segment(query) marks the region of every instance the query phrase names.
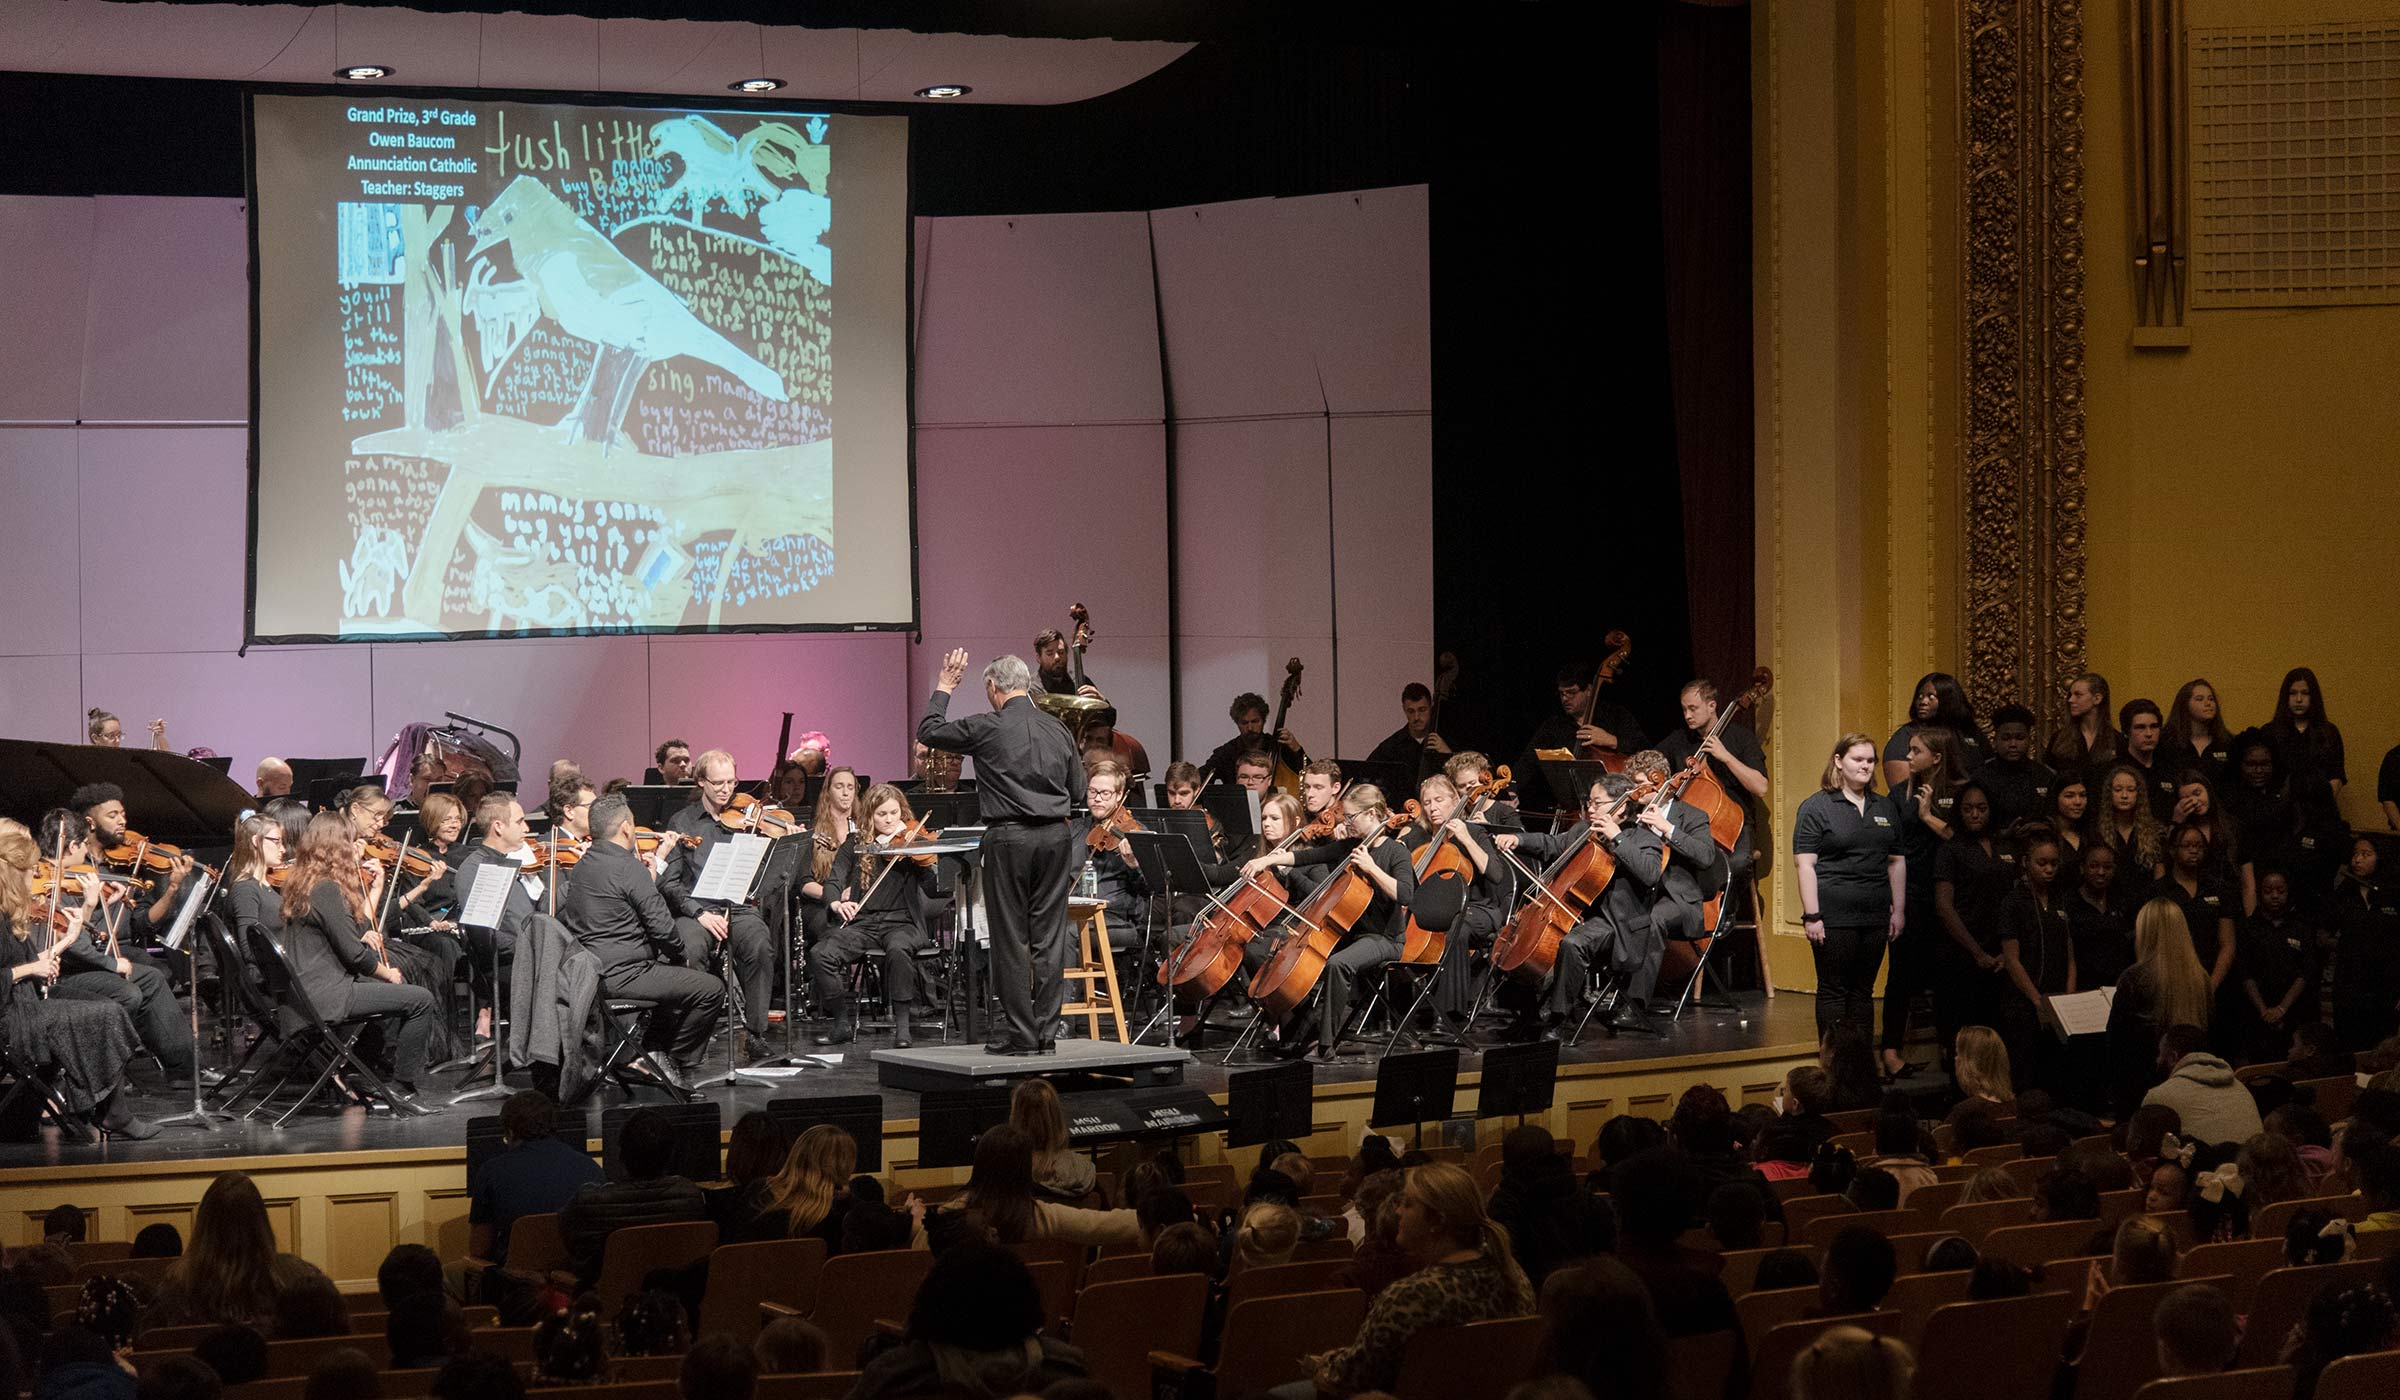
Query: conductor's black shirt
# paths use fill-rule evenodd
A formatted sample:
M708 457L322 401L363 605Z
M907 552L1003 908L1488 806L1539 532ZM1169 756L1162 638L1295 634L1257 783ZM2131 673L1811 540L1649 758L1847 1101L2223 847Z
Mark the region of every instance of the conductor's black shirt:
M947 716L950 693L937 689L930 694L916 737L932 748L973 758L981 818L988 824L997 821L1065 821L1083 785L1080 760L1066 728L1022 695L1008 699L999 710L954 721Z

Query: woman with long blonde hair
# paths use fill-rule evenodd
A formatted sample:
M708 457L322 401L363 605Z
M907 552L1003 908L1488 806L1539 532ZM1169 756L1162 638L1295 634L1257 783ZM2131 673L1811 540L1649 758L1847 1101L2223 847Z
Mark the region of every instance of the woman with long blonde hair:
M846 1129L820 1123L805 1130L794 1143L781 1170L767 1181L760 1223L765 1231L787 1237L813 1236L825 1240L829 1254L840 1252L843 1222L849 1205L849 1185L856 1172L858 1151L856 1141Z
M45 995L45 988L60 976L60 951L81 933L87 909L98 905L98 883L87 875L74 908L62 907L65 929L51 928L49 900L34 896L31 881L42 853L36 841L21 828L0 833L0 972L6 975L5 1009L0 1018L10 1051L19 1064L38 1070L55 1069L49 1083L70 1114L80 1116L105 1135L137 1139L156 1136L157 1126L133 1115L124 1090L127 1066L143 1049L137 1032L125 1008L113 1000Z
M1055 1088L1047 1080L1028 1078L1020 1081L1011 1096L1010 1123L1026 1136L1033 1149L1036 1187L1067 1203L1077 1203L1092 1189L1097 1173L1091 1161L1071 1148L1065 1111Z
M1399 1203L1399 1243L1420 1265L1417 1271L1387 1286L1374 1300L1353 1344L1306 1360L1320 1396L1347 1397L1366 1391L1394 1392L1406 1343L1416 1334L1429 1328L1528 1315L1535 1311L1534 1291L1514 1255L1507 1229L1488 1215L1483 1194L1470 1172L1447 1162L1411 1168L1405 1175Z
M1966 1026L1958 1032L1955 1049L1954 1078L1964 1097L1947 1118L1953 1125L1968 1112L1983 1112L1996 1121L2014 1116L2013 1066L2004 1041L1994 1029L1983 1026Z
M2208 1027L2213 998L2207 971L2200 964L2182 907L2170 898L2149 899L2136 914L2134 934L2136 961L2117 982L2107 1027L2115 1106L2120 1116L2132 1113L2156 1078L2159 1040L2167 1028L2178 1025Z

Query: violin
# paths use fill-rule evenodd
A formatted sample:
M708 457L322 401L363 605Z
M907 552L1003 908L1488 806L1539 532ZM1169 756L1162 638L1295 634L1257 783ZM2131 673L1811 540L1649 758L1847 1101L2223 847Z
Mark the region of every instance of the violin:
M1314 990L1329 959L1343 939L1372 906L1378 890L1361 871L1346 862L1291 912L1301 932L1285 941L1252 980L1249 990L1251 998L1277 1017L1288 1016L1299 1008ZM1381 836L1397 832L1409 822L1409 815L1404 811L1391 814L1382 827Z
M590 842L562 835L553 842L536 843L533 848L536 854L531 862L522 867L521 874L542 875L554 869L562 871L573 869L590 848Z
M175 861L186 854L182 848L173 845L153 842L139 833L128 829L122 835L120 844L103 850L100 856L106 863L124 868L130 871L149 870L165 873L170 872ZM217 872L213 867L195 866L214 878Z
M664 846L668 848L698 849L703 843L702 837L672 832L664 832L638 827L634 831L636 852L646 858Z
M365 840L366 855L382 863L387 870L395 869L403 875L419 881L433 876L433 867L439 858L426 853L420 848L411 846L404 851L402 845L389 836L380 833Z
M1608 633L1603 641L1611 650L1600 664L1586 690L1585 700L1577 717L1578 726L1590 724L1599 692L1613 679L1630 654L1630 642L1626 632L1618 628ZM1601 762L1609 771L1621 771L1629 759L1616 749L1580 743L1577 751L1580 760Z
M886 852L895 847L904 847L914 842L939 838L940 832L930 827L931 812L917 816L887 843L883 843ZM939 861L938 853L907 856L923 868L933 868Z
M147 892L155 886L153 881L103 871L90 864L75 864L64 867L63 880L54 861L42 857L30 878L31 897L47 899L54 887L62 891L78 883L82 876L101 877L101 899L104 904L129 900L135 891Z
M1121 804L1113 810L1107 819L1095 822L1085 838L1088 856L1096 856L1106 850L1111 850L1121 845L1124 834L1146 830Z
M1494 969L1540 984L1552 973L1563 937L1585 918L1616 873L1618 861L1609 846L1597 840L1599 826L1587 822L1583 835L1532 883L1532 897L1496 936L1491 956ZM1654 796L1664 788L1665 777L1653 773L1610 804L1609 816L1621 822L1627 809Z
M756 834L775 839L801 834L806 828L789 809L764 804L757 798L745 793L737 793L726 806L715 815L719 824L731 832ZM692 838L692 844L697 845L697 838Z

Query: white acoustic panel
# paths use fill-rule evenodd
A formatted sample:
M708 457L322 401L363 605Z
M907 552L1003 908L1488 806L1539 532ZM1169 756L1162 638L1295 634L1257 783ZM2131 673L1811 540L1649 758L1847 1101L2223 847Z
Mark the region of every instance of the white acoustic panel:
M1156 210L1149 215L1157 271L1160 318L1177 421L1263 415L1321 413L1325 403L1308 328L1301 323L1285 247L1287 224L1274 198Z
M1310 338L1328 406L1335 413L1430 411L1430 289L1427 187L1420 185L1279 200L1276 209L1282 222L1292 313Z
M79 431L83 648L90 653L237 649L242 641L247 490L245 428L92 428Z
M77 434L73 429L0 428L0 594L10 601L0 612L0 655L71 656L81 650L77 464ZM0 724L0 732L17 732L13 720Z
M203 745L231 758L233 778L248 787L260 757L372 757L391 734L377 731L370 717L369 659L366 648L258 648L241 657L230 651L135 654L87 654L82 660L84 705L106 709L121 716L130 743L147 743L146 724L154 718L166 718L170 743L178 752Z
M1430 499L1431 447L1430 418L1421 416L1335 418L1332 424L1336 578L1334 596L1342 670L1341 739L1346 752L1358 757L1397 726L1398 689L1410 680L1432 682L1432 551Z
M1315 417L1175 424L1180 626L1185 636L1325 635L1331 631L1332 535L1329 525L1328 427L1325 418Z
M85 421L248 421L249 288L246 215L241 200L102 196L95 200L88 339L81 403Z
M1146 215L1129 213L957 218L933 221L920 296L916 410L919 424L1056 424L1154 421L1164 417Z
M0 198L0 324L9 332L0 339L0 421L72 421L79 413L94 205L88 198Z
M447 710L489 721L515 733L521 745L519 790L533 806L546 797L547 769L556 758L573 758L597 783L616 776L640 779L646 729L643 702L647 647L642 637L618 637L376 645L373 649L373 722L377 751L408 722L441 723Z
M83 743L86 731L83 715L81 663L75 655L57 656L0 656L0 737L63 743Z
M742 778L763 778L771 774L783 711L792 712L794 734L821 730L833 744L833 761L879 777L899 775L907 757L906 734L915 719L905 696L907 639L899 633L655 638L651 644L648 690L650 725L643 758L667 737L684 737L698 750L720 746L733 754Z
M1259 694L1268 704L1270 725L1290 659L1300 659L1303 669L1300 690L1286 721L1304 750L1313 755L1335 756L1333 640L1325 634L1256 636L1186 636L1181 649L1184 715L1183 757L1199 762L1236 733L1229 712L1232 701L1244 692Z

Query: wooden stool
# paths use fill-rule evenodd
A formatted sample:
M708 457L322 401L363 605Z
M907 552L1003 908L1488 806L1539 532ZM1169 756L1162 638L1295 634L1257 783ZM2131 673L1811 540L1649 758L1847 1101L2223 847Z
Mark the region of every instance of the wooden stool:
M1122 1044L1130 1040L1121 1002L1117 977L1109 941L1103 900L1071 897L1068 903L1079 943L1078 960L1063 973L1069 983L1081 983L1079 998L1061 1006L1061 1016L1081 1016L1087 1019L1086 1038L1099 1040L1103 1016L1115 1021L1115 1039Z

